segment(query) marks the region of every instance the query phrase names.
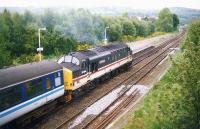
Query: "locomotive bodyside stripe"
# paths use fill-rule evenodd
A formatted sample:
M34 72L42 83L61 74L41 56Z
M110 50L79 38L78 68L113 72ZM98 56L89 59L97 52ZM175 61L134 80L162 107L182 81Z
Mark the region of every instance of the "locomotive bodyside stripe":
M129 58L129 56L126 57L121 59L117 61L107 65L101 68L98 68L100 69L93 73L90 72L85 75L78 77L74 79L73 80L73 81L77 81L83 78L84 78L89 75L95 74L95 73L105 69L120 62L124 60Z
M121 61L108 66L107 64L107 67L95 72L91 74L88 75L90 76L84 77L83 78L78 80L79 81L74 81L74 86L73 90L75 90L84 85L87 84L88 80L92 80L96 78L98 78L111 71L127 63L128 63L132 62L130 60L130 58L126 58L122 60Z

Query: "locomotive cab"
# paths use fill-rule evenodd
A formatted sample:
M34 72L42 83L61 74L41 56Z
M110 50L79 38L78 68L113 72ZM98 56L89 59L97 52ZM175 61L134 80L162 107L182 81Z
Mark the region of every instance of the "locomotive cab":
M82 60L74 56L70 55L66 55L62 57L58 60L58 63L62 65L64 68L69 69L72 71L73 77L73 78L86 74L88 71L87 62L89 62L85 59L82 59Z
M71 99L71 96L72 92L74 89L74 85L73 78L76 78L83 75L87 74L89 69L87 66L88 66L88 61L85 59L80 59L76 57L71 54L72 55L65 55L58 60L58 63L62 65L63 66L64 78L65 95L65 99L68 101L72 100Z

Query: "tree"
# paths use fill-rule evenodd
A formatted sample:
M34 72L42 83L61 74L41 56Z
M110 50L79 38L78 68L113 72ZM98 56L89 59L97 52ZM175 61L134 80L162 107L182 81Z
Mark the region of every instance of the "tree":
M195 20L197 21L193 21L189 27L186 40L184 43L185 48L183 50L183 55L182 59L177 62L174 62L177 68L176 76L174 76L174 78L179 84L181 86L185 89L184 90L182 97L184 97L185 101L185 111L181 119L180 118L180 123L180 124L184 125L185 128L189 128L198 129L200 128L200 82L200 34L200 20ZM181 120L185 120L183 121L181 121ZM183 122L186 121L188 122Z
M143 37L147 36L149 32L148 31L148 24L144 21L142 21L138 23L137 30L137 36L143 36Z
M136 36L136 29L134 25L133 25L131 21L126 20L122 22L122 29L123 35L127 35Z
M116 23L114 24L112 24L108 27L110 27L108 30L108 40L112 42L113 41L119 41L121 39L122 33L122 28L120 24Z
M179 24L179 19L177 15L175 14L173 14L173 26L174 30L177 30L177 28Z
M49 56L67 53L70 51L75 51L77 48L77 43L90 44L96 44L101 42L104 37L104 31L105 27L109 26L110 27L107 31L107 36L109 41L121 41L123 36L129 41L134 40L136 35L142 36L146 36L154 31L154 25L148 21L139 21L135 22L136 19L128 17L128 13L126 13L122 16L105 16L95 15L91 13L87 10L82 9L72 10L64 14L55 13L48 9L42 14L34 14L28 11L23 14L17 13L11 13L6 9L0 13L0 36L1 58L0 62L5 62L5 65L10 64L10 62L19 63L25 63L31 61L32 56L36 54L36 49L38 46L38 28L42 27L46 27L48 31L41 31L41 46L44 47L44 56ZM8 61L6 64L6 59Z
M156 26L158 31L168 32L172 32L174 30L173 27L173 16L169 9L167 8L165 8L161 10L159 14L159 16L157 22L157 26Z
M43 25L49 30L47 31L52 31L56 23L57 16L56 18L56 16L51 10L47 9L42 17L42 20L41 18Z
M3 68L4 66L8 66L12 63L11 60L10 53L7 51L6 50L5 44L2 43L0 38L0 54L1 52L0 57L0 68Z
M155 24L152 22L148 22L148 35L153 33L154 31L155 33Z

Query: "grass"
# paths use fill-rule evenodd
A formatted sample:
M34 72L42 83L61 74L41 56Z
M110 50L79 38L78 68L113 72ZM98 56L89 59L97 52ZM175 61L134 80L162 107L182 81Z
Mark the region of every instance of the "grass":
M182 98L182 87L177 84L173 81L172 75L175 68L171 68L161 80L159 83L157 83L147 96L146 96L142 105L141 108L134 112L129 120L129 123L123 128L126 129L173 129L178 128L179 117L177 116L183 113L181 109L183 104L181 100Z

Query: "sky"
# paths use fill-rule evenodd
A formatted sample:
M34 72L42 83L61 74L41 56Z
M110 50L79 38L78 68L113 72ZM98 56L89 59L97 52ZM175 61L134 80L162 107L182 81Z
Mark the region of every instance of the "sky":
M64 7L77 8L84 7L82 8L101 7L129 7L137 9L160 9L164 7L185 7L189 8L200 9L200 0L0 0L0 7Z

